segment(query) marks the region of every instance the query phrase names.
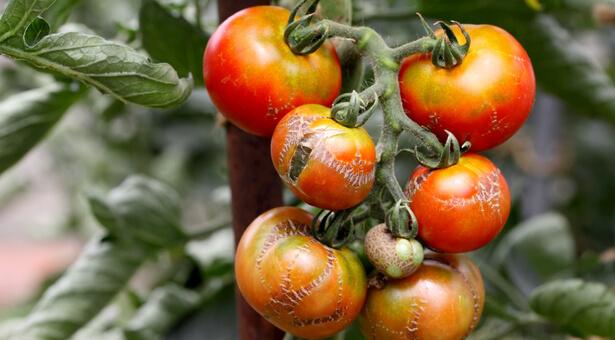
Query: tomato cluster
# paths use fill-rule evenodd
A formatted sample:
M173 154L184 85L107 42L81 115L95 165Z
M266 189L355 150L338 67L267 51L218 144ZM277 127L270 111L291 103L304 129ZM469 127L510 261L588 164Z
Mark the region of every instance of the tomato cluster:
M473 251L484 246L498 235L508 218L511 202L508 184L499 169L485 156L468 151L455 164L440 170L419 166L412 172L402 196L400 187L398 201L418 223L418 236L397 237L392 234L389 220L372 228L365 237L365 253L376 269L368 286L365 269L357 255L349 249L336 249L322 243L318 235L313 235L311 226L320 224L310 212L294 207L280 207L264 213L250 224L237 247L235 269L238 287L247 302L274 325L296 336L313 339L331 336L344 329L358 317L361 332L370 339L465 339L476 326L482 312L485 296L483 283L479 270L469 258L455 254ZM287 187L299 198L313 207L336 211L358 207L371 192L378 200L382 199L383 178L375 179L382 150L378 151L364 128L343 126L332 118L331 107L340 90L340 64L333 45L326 43L309 55L295 55L283 40L289 12L273 6L258 6L239 12L224 22L212 36L205 52L204 69L205 82L213 102L228 120L250 133L271 138L271 155L274 167ZM470 142L473 151L487 150L501 144L513 135L526 120L532 107L535 93L534 73L527 54L511 35L497 27L464 25L472 45L462 63L450 69L434 66L430 55L415 54L404 59L394 85L399 85L402 105L408 117L432 132L443 142L452 133L460 143ZM380 191L372 189L376 180L380 181Z

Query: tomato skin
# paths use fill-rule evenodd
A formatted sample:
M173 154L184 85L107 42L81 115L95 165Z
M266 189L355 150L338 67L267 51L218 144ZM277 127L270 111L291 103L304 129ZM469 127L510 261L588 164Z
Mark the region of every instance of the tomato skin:
M341 87L341 70L339 61L333 45L327 41L317 52L307 55L295 55L285 43L283 35L290 12L285 9L273 6L255 6L236 13L221 24L212 35L206 47L203 63L205 85L213 102L220 112L231 122L247 132L264 137L270 137L278 121L290 110L303 104L316 103L330 106L338 95Z
M423 55L418 54L407 57L402 64L399 77L403 105L407 115L418 124L426 127L443 142L448 138L445 130L451 131L460 142L471 141L473 151L480 151L489 149L499 145L516 133L526 120L533 106L535 95L535 78L531 61L522 46L507 32L497 27L489 25L464 25L471 38L471 45L467 55L461 64L450 69L438 68L431 63L431 54ZM452 27L461 44L466 43L458 27ZM439 30L435 33L440 36L443 30Z
M409 206L416 216L419 227L418 234L421 240L430 247L444 252L457 253L469 252L482 247L496 237L506 223L510 210L510 193L508 184L498 168L487 157L474 153L465 153L457 164L443 169L432 170L419 166L413 171L405 189L405 194L410 202Z
M310 227L313 216L307 211L293 207L279 207L266 212L253 221L244 233L238 245L235 262L235 272L238 287L247 302L259 313L280 329L297 336L308 339L318 339L333 335L341 331L351 324L360 311L365 300L367 285L365 272L357 255L348 249L337 250L322 244L312 236Z
M277 126L272 137L271 152L274 167L286 185L300 198L307 203L322 209L335 210L347 209L358 204L369 194L374 182L376 153L374 143L364 128L347 128L331 119L330 109L321 105L309 104L297 108L287 114ZM299 165L295 164L296 160L305 153L306 148L310 149L308 158Z
M478 322L482 313L485 297L484 284L479 270L471 260L463 255L427 253L420 268L409 276L402 279L391 279L386 281L384 288L369 287L364 306L358 318L359 327L366 339L381 340L400 340L404 339L421 340L456 340L465 339L472 331Z

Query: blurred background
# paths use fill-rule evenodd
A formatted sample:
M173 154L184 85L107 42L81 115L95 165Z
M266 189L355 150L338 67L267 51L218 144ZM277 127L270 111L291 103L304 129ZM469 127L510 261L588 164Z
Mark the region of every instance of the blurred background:
M512 305L502 287L510 287L526 298L535 287L554 278L577 277L615 287L615 89L612 79L615 75L615 4L611 1L556 0L462 1L426 1L349 0L353 24L372 26L393 45L417 39L425 34L414 12L420 11L429 22L454 19L466 23L489 23L504 27L525 45L535 66L539 87L534 108L525 126L509 142L485 153L502 170L511 188L513 207L506 229L495 242L470 255L477 260L490 288L490 297L502 306ZM168 183L181 194L184 229L197 232L205 226L217 225L215 234L188 245L186 282L198 275L190 271L201 267L200 275L232 271L233 239L230 227L230 193L227 183L225 132L201 82L183 105L164 111L128 105L93 89L69 111L42 143L0 177L0 323L26 315L44 288L75 260L87 239L99 229L87 206L86 195L93 191L107 192L133 173L142 173ZM142 24L156 25L144 18L143 2L135 0L61 1L71 8L65 24L56 30L91 32L131 46L158 61L148 46L151 40ZM195 311L167 336L171 339L198 339L206 329L211 339L236 339L233 292L230 285ZM53 82L55 76L0 55L0 99ZM216 1L158 0L159 7L172 16L201 27L208 37L218 24ZM130 292L142 298L166 276L173 263L172 257L161 256L141 269L130 285ZM489 306L475 337L485 339L503 325L498 318L489 319ZM405 183L416 164L409 155L400 156L395 167L400 183ZM540 333L521 328L506 335L512 338L535 338L536 334L551 334L555 339L565 336L553 329ZM366 126L374 140L380 134L377 114ZM129 307L130 294L123 294L114 308L121 311ZM368 69L356 88L370 84L370 74ZM285 192L288 203L296 202L291 192ZM0 0L0 9L8 2ZM493 283L504 279L505 285ZM553 247L552 253L543 249Z

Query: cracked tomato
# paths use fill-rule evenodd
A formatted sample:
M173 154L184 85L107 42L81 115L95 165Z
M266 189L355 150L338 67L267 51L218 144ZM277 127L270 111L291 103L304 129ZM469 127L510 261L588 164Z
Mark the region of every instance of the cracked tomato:
M223 22L212 35L206 47L203 63L205 85L212 100L219 111L231 122L247 132L261 136L270 137L277 123L287 112L300 105L314 103L330 106L339 93L341 86L341 68L336 52L332 44L327 41L314 53L307 55L295 55L289 48L284 40L284 33L290 12L282 8L271 6L255 6L238 12Z
M533 106L535 95L535 78L533 68L527 53L514 37L500 28L489 25L463 25L472 39L469 52L461 64L450 69L440 68L431 64L431 54L417 54L407 57L402 64L399 77L401 94L406 114L418 124L426 127L444 142L447 138L446 129L454 134L460 142L471 141L473 152L489 149L501 144L517 132L526 120ZM461 35L458 27L452 27L461 44L465 43L465 38ZM437 30L436 35L440 36L443 30Z
M423 242L430 247L443 252L460 253L472 251L480 248L496 237L506 223L510 210L511 199L508 184L498 168L486 157L473 153L466 153L460 159L458 163L447 168L433 170L420 166L415 169L406 185L405 194L409 201L409 205L416 217L419 226L418 235Z
M340 210L352 207L360 203L369 193L373 185L375 173L375 159L376 155L374 143L364 128L347 128L331 119L331 109L320 105L310 104L296 108L285 116L277 126L272 137L271 153L274 166L284 183L300 198L307 203L321 209Z
M259 313L277 327L296 336L308 339L319 339L334 335L349 326L357 316L363 306L367 287L365 271L357 255L348 249L334 249L322 244L312 236L311 229L312 215L307 211L293 207L279 207L266 212L253 221L244 233L238 245L235 261L235 271L237 284L246 301Z
M389 339L453 340L465 339L473 330L481 317L485 298L485 292L482 277L476 265L468 258L462 255L448 254L426 254L423 263L416 272L403 279L389 279L384 282L384 287L370 287L364 306L358 318L359 327L366 339L381 340Z

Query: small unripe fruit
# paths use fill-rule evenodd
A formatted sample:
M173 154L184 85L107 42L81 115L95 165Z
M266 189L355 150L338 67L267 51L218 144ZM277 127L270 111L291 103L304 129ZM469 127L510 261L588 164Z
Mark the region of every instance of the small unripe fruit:
M385 224L381 224L372 228L367 234L365 240L365 252L367 257L372 264L378 271L387 276L393 278L404 278L415 272L419 267L423 260L424 254L422 245L416 239L395 238L388 229Z

